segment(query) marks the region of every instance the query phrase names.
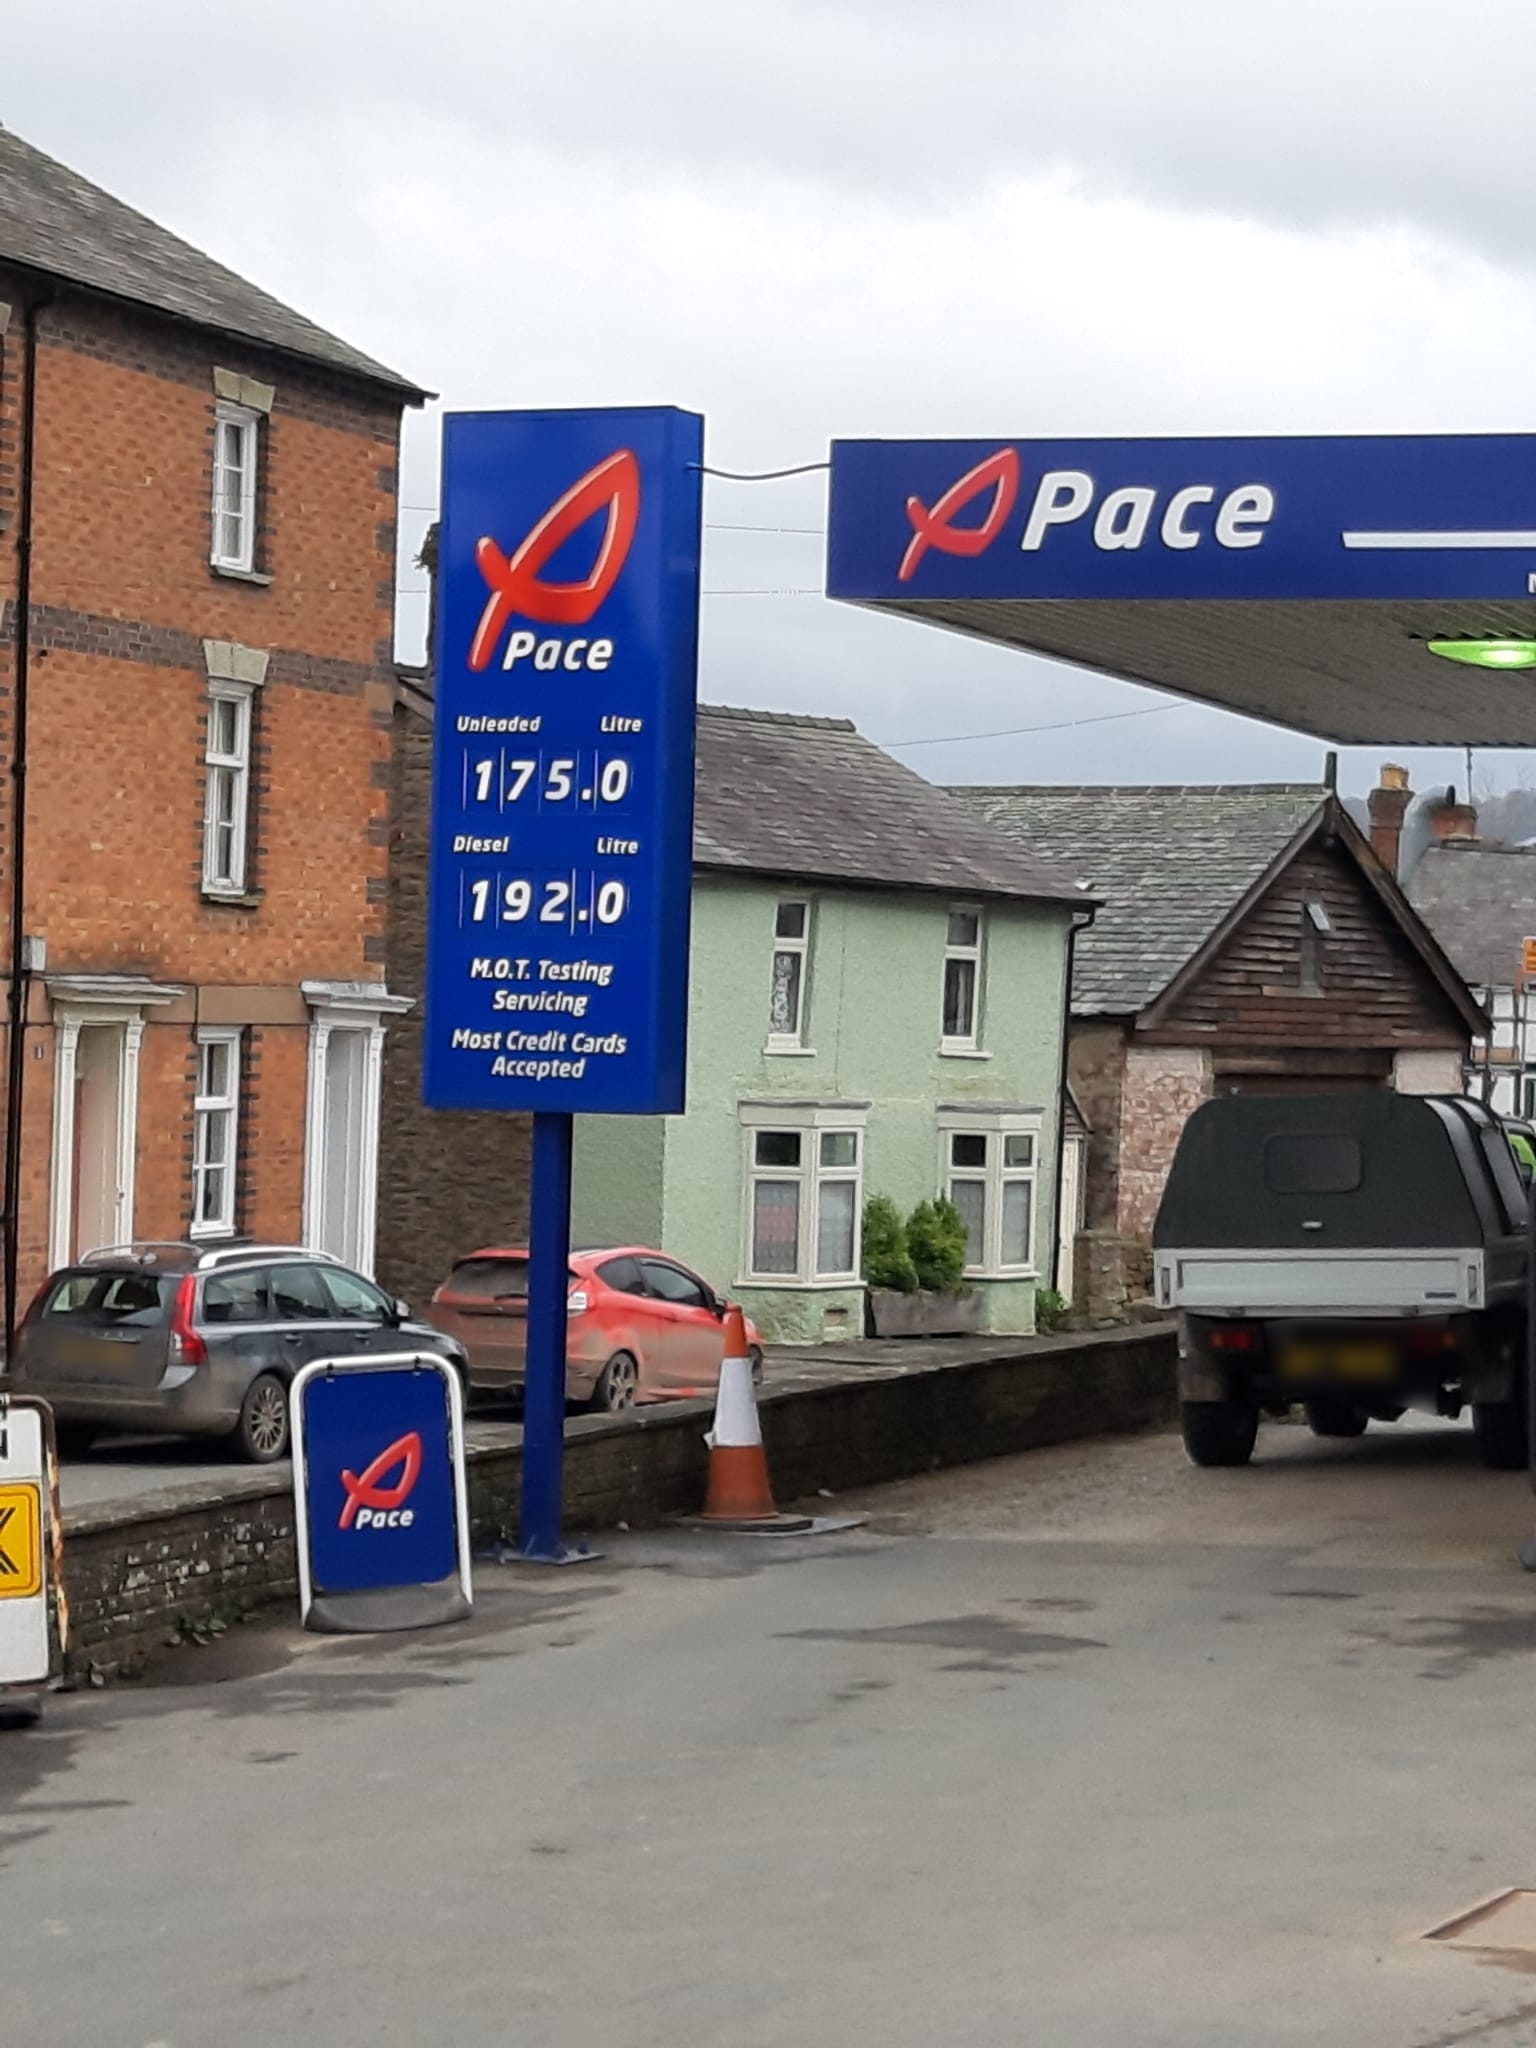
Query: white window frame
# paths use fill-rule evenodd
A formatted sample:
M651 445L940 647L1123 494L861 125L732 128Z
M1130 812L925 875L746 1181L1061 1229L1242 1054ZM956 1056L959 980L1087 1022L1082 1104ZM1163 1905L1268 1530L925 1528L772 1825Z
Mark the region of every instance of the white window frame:
M940 992L941 1054L953 1056L977 1056L980 1052L985 944L986 936L984 911L979 904L952 903L945 910L945 942ZM945 1030L945 1010L950 964L957 961L969 961L973 966L971 1029L968 1034L949 1035ZM976 921L976 938L974 944L957 944L949 938L949 920L956 916L973 917Z
M212 523L210 563L214 568L248 574L255 572L258 463L260 452L260 413L249 407L220 399L215 406L215 432L212 471ZM225 480L230 466L223 461L227 429L239 435L241 453L238 508L239 544L233 551L224 547L224 522L228 514L225 499Z
M205 788L202 890L206 896L244 896L247 886L251 752L254 689L251 685L224 679L210 680L205 749ZM232 796L230 873L220 875L217 848L221 824L219 795L227 786ZM223 702L236 707L236 746L230 754L216 749L217 706Z
M788 1032L775 1032L772 1028L772 971L770 975L769 1028L764 1049L771 1053L799 1053L805 1051L804 1030L807 1011L809 964L814 914L813 900L801 896L775 899L772 956L775 965L779 954L795 954L800 962L796 1010L793 1029ZM784 938L779 935L778 926L781 911L796 907L804 912L803 930L799 938Z
M844 1289L861 1285L863 1195L867 1104L818 1104L757 1102L738 1106L745 1139L743 1229L740 1285L766 1289ZM791 1273L759 1273L752 1268L756 1186L772 1182L797 1184L800 1194L795 1272ZM822 1189L829 1184L851 1184L853 1191L852 1265L834 1272L817 1272ZM801 1138L801 1159L797 1168L756 1165L756 1140L764 1132L794 1133ZM855 1158L852 1166L822 1166L820 1141L829 1134L854 1136Z
M958 1106L939 1115L939 1187L942 1198L949 1199L952 1184L958 1179L983 1185L983 1262L965 1267L966 1277L1021 1279L1038 1278L1040 1271L1042 1114L1037 1111L970 1110ZM1005 1264L1002 1257L1004 1186L1019 1183L1030 1184L1030 1227L1026 1261ZM956 1168L952 1163L952 1140L960 1135L985 1137L988 1146L985 1166ZM1031 1138L1031 1163L1026 1167L1005 1166L1006 1140L1010 1137Z
M232 1237L235 1232L235 1192L239 1153L242 1031L239 1027L199 1028L195 1035L198 1072L194 1095L193 1192L189 1235L195 1239ZM217 1215L201 1215L203 1189L209 1168L207 1141L212 1118L222 1116L228 1119L227 1143L222 1167L225 1177L225 1197ZM229 1092L223 1096L203 1092L204 1051L212 1046L228 1046Z

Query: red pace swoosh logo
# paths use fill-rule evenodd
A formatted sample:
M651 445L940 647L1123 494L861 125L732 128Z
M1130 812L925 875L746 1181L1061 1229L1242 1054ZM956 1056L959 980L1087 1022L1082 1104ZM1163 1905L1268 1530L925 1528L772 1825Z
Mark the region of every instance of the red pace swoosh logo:
M929 547L954 556L978 557L993 542L1014 505L1021 479L1018 452L1008 447L979 463L957 480L929 509L914 495L906 500L906 511L914 533L898 569L898 581L909 581ZM953 517L990 489L994 496L980 526L954 527Z
M422 1444L419 1434L413 1431L399 1437L378 1455L359 1476L344 1469L340 1476L342 1486L348 1497L341 1511L338 1525L341 1530L350 1529L360 1507L387 1511L401 1507L416 1484L422 1464ZM381 1483L385 1475L398 1465L402 1474L393 1486L386 1487Z
M475 672L488 666L504 628L515 614L552 626L587 624L611 591L627 557L637 525L640 506L640 470L634 453L624 448L604 459L578 479L542 516L512 554L506 556L488 535L476 542L475 559L490 592L470 647L467 664ZM545 583L538 574L563 543L590 518L606 508L606 521L592 570L582 582Z

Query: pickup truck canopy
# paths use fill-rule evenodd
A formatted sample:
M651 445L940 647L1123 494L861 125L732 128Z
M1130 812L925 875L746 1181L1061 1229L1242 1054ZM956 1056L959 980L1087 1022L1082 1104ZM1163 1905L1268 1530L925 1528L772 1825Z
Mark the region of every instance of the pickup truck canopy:
M1400 1095L1385 1089L1304 1097L1237 1095L1215 1099L1196 1110L1183 1131L1155 1224L1154 1247L1168 1250L1242 1248L1312 1252L1366 1248L1486 1247L1524 1232L1526 1192L1503 1129L1489 1110L1467 1098Z

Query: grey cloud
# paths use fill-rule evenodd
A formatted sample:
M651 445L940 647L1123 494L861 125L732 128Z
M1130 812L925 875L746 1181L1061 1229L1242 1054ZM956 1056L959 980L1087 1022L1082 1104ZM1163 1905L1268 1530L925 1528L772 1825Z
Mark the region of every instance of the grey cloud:
M980 0L942 10L923 0L652 0L590 0L579 10L535 0L444 0L427 14L405 0L266 0L254 71L248 13L195 0L79 1L69 10L68 97L55 93L62 39L54 0L27 0L7 18L4 103L17 124L36 95L59 100L50 125L64 145L142 126L142 97L121 92L124 75L148 74L169 104L191 162L245 150L244 99L256 82L279 135L348 117L369 121L385 154L405 112L490 140L535 145L565 161L607 162L631 178L661 169L793 180L881 195L891 206L940 196L962 205L984 183L1053 172L1099 192L1288 225L1402 223L1524 264L1536 180L1515 97L1536 56L1536 13L1525 0L1244 0ZM514 241L518 216L548 199L538 189L464 194Z

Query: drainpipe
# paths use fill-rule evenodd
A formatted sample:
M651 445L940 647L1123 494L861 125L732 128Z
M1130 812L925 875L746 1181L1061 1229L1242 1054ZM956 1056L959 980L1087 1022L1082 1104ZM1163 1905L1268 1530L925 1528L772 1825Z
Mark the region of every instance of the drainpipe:
M1061 1197L1064 1179L1068 1085L1069 1036L1076 939L1079 932L1088 928L1094 920L1097 906L1092 906L1084 913L1073 913L1067 932L1065 971L1059 1046L1058 1115L1055 1152L1051 1239L1056 1249L1049 1284L1054 1292L1060 1271L1061 1231Z
M10 922L5 1147L3 1169L3 1205L1 1209L5 1356L11 1357L18 1321L17 1282L26 1013L30 982L24 930L27 734L34 502L38 316L51 301L47 294L26 301L23 319L23 376L22 439L19 507L11 775Z

